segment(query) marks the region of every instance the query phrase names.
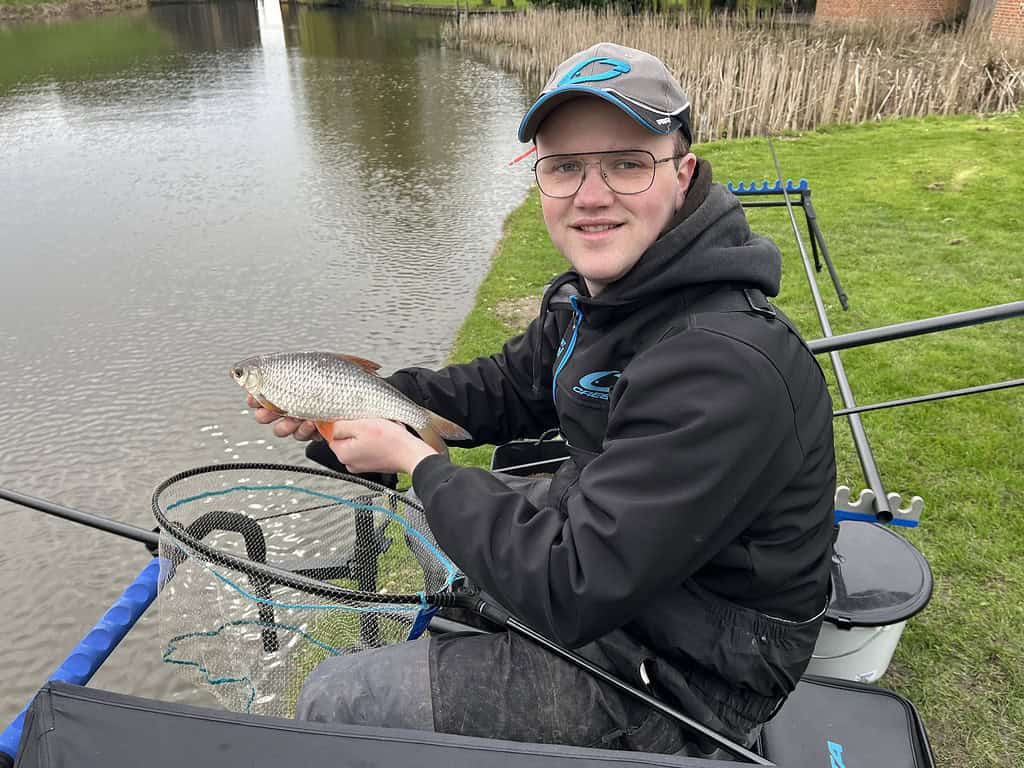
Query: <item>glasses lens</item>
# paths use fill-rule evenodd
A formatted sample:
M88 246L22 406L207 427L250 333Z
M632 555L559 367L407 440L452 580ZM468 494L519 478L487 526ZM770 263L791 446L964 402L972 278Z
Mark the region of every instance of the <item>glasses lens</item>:
M601 159L602 170L609 187L614 191L621 194L635 194L644 191L650 187L653 181L655 164L653 155L645 151L636 150L604 155Z
M538 185L544 194L554 197L567 197L573 195L579 187L583 178L585 165L581 157L573 155L556 155L542 158L536 163L535 170Z
M609 188L620 194L635 194L646 191L654 181L655 161L652 154L644 150L628 150L619 152L599 153L591 155L599 160L602 175ZM553 197L569 197L576 193L582 184L588 162L585 155L555 155L542 158L536 163L535 172L539 187L544 194Z

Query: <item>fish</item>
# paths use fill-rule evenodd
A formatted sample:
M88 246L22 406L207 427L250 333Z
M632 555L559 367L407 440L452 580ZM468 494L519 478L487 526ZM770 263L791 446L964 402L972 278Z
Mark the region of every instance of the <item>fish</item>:
M443 455L448 455L445 440L471 440L469 433L457 424L417 404L376 373L381 366L367 359L345 354L312 351L308 352L285 352L253 356L236 363L230 369L231 377L265 408L280 415L314 422L319 433L328 441L333 440L335 421L368 418L383 418L407 424L430 446Z

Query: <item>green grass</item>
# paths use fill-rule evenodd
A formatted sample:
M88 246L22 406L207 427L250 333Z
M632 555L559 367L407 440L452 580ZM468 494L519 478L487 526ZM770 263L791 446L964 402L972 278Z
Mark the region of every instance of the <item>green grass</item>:
M866 414L863 420L887 491L925 498L922 526L905 534L928 558L936 581L929 607L909 622L883 685L910 697L921 710L940 764L969 768L1024 766L1024 557L1024 391L1011 390ZM819 222L851 306L843 313L825 271L818 278L834 334L1016 300L1024 296L1024 111L991 118L930 118L838 127L774 141L784 175L809 179ZM1021 376L1024 322L1018 319L847 351L842 356L857 401L863 404ZM499 319L509 305L534 306L545 282L565 267L547 240L535 191L508 219L490 271L453 347L453 362L492 352L523 323ZM810 339L821 335L792 231L783 208L748 212L753 228L773 237L784 252L784 285L777 302ZM718 181L774 179L774 166L765 140L740 140L698 146L698 152L712 161ZM836 420L839 482L859 491L864 485L845 420ZM487 467L491 449L452 452L456 461Z

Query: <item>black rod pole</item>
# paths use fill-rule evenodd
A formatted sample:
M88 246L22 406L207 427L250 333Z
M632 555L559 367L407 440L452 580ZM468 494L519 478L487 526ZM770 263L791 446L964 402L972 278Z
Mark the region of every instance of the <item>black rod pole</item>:
M6 489L0 487L0 497L8 501L55 516L142 543L152 548L159 547L159 537L157 533L132 525L112 520L96 515L83 512L39 498Z
M867 405L859 406L855 408L838 410L833 412L833 417L843 416L852 413L858 413L939 400L980 393L1000 390L1024 385L1024 378L1020 378L996 383L965 388L894 400Z
M656 698L620 679L571 650L564 647L519 621L498 605L476 596L463 593L457 597L457 603L471 609L497 624L526 637L551 652L608 684L642 702L690 730L702 735L723 749L754 764L766 766L775 766L771 762L700 723Z
M890 522L893 516L871 448L859 414L852 413L847 417L865 481L874 494L873 504L876 517L882 522ZM826 338L832 337L832 331L816 281L814 271L809 259L797 224L789 194L782 180L782 171L770 137L768 143L786 204L787 211L798 247L823 333ZM831 351L829 354L844 407L849 408L855 407L856 403L841 360L837 351Z
M808 341L808 345L815 354L821 354L894 340L1016 317L1024 315L1024 300L986 307L869 329Z
M512 630L530 639L570 662L575 664L604 682L642 701L669 718L695 731L729 752L754 764L773 767L773 763L710 729L654 697L632 686L581 656L555 643L510 616L505 624Z

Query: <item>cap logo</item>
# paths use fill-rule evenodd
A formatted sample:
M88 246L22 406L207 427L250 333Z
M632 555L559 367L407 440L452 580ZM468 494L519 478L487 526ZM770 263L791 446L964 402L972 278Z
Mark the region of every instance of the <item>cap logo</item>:
M558 83L557 87L609 80L631 71L631 66L623 61L606 57L596 57L585 60L563 77ZM581 75L582 70L593 64L606 64L610 66L608 70L595 74Z

